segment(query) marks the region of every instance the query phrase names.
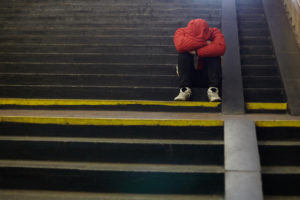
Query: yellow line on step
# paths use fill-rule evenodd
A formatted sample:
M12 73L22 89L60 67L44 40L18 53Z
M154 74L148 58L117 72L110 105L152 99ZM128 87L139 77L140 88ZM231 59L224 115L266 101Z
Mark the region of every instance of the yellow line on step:
M249 110L287 110L287 103L259 103L249 102L247 103L246 104L246 108Z
M169 106L176 107L174 106L193 107L217 107L222 103L218 102L204 102L194 101L196 102L190 101L157 101L135 100L102 100L68 99L39 99L7 98L0 98L0 105L8 105L31 106L108 106L129 105L158 106Z
M296 120L287 121L275 120L273 121L256 121L256 126L261 127L300 127L300 121L294 121Z
M70 125L97 125L120 126L209 126L207 127L214 126L223 126L223 121L217 120L180 120L158 119L120 119L98 118L74 118L52 117L28 117L16 116L18 117L12 116L5 116L0 118L0 122L22 123L41 124L47 124Z

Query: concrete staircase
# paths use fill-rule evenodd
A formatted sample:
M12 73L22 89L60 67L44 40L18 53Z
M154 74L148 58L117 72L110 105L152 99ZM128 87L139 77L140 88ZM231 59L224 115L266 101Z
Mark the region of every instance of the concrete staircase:
M199 200L242 199L260 200L264 199L299 199L298 183L299 179L299 121L285 121L299 118L286 115L267 115L267 121L260 121L265 115L244 115L244 109L229 108L231 114L241 114L237 116L205 113L204 112L221 112L221 104L208 102L205 83L193 90L192 102L174 102L173 98L178 94L176 70L177 54L172 41L175 30L186 25L191 18L205 18L211 26L221 28L232 26L223 22L224 15L224 0L86 0L51 0L8 1L0 0L0 114L0 199L40 200L61 199L146 200L150 199L173 200L195 199ZM274 113L283 113L287 111L287 100L296 104L289 108L297 114L297 105L294 100L298 98L297 86L285 84L292 79L286 74L293 72L296 80L297 70L282 71L282 61L274 41L274 31L267 20L264 7L268 0L226 0L236 6L237 18L233 20L238 23L239 48L228 49L229 55L237 55L239 63L237 72L242 71L242 81L230 80L225 91L230 91L235 84L242 88L244 98L237 103L245 106L247 112ZM29 112L21 109L32 109L35 114L24 117L17 112ZM121 110L154 112L112 112ZM228 107L230 98L221 103ZM61 113L55 117L49 117L53 112ZM228 73L222 78L228 83ZM164 114L156 111L169 111ZM229 58L226 54L223 61ZM110 113L109 117L101 118Z
M224 194L224 156L223 127L221 121L177 120L126 120L114 119L110 120L100 119L85 119L84 125L77 125L82 123L83 119L64 119L69 121L64 126L53 119L49 118L47 124L43 124L43 118L35 118L36 123L13 123L9 122L1 123L0 150L0 190L6 194L8 199L14 197L18 198L30 191L48 199L55 199L49 197L45 191L49 191L51 194L59 191L70 192L71 198L76 197L76 192L86 192L88 197L90 193L94 193L99 199L115 199L117 194L122 196L117 199L142 199L157 198L156 194L161 199L171 198L173 194L178 199L190 198L195 199L222 199ZM134 125L139 123L149 125ZM13 190L18 190L14 195Z
M274 52L271 36L269 32L269 27L265 17L262 1L260 0L237 0L237 17L239 29L239 33L240 49L243 83L245 102L255 105L255 102L264 103L271 103L278 106L277 110L275 105L274 110L270 109L269 112L286 112L286 109L279 109L279 108L287 102L278 67L276 56ZM255 110L248 109L248 111L252 112ZM266 110L262 111L266 113Z
M257 133L259 148L260 155L262 167L262 177L264 194L266 195L266 199L278 198L285 199L300 199L300 194L298 184L300 180L300 160L299 156L300 150L300 146L299 123L293 125L286 122L281 124L280 123L276 123L269 127L257 127Z
M189 21L194 18L205 18L211 26L220 28L221 6L221 0L206 1L202 0L188 2L175 0L169 1L147 0L110 1L104 0L100 2L94 0L84 1L70 0L68 1L17 1L1 2L0 27L0 46L1 50L0 55L0 97L4 98L31 99L66 99L123 100L156 101L172 101L178 92L178 79L175 72L175 66L177 62L177 53L173 43L173 36L177 28L186 26ZM201 88L196 88L193 92L193 101L208 102L205 85ZM220 111L220 105L212 106L200 106L196 111ZM136 102L136 106L126 107L125 109L147 109L147 106L141 106ZM156 105L159 109L165 107L170 110L179 110L175 107ZM113 107L122 110L122 105ZM23 106L18 102L16 106ZM107 106L100 105L102 109Z

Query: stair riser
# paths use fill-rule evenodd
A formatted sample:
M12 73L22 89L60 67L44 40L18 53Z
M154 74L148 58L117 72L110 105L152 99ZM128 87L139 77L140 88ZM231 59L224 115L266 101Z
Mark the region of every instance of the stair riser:
M263 191L265 195L300 195L299 185L300 179L300 175L291 173L289 174L262 174L263 187Z
M79 45L89 45L87 44L96 45L129 45L133 44L140 45L174 45L173 41L173 37L162 37L150 38L146 39L145 37L114 37L116 38L109 37L105 37L101 36L97 37L69 37L65 36L67 37L62 37L42 38L34 37L23 39L25 38L0 38L0 43L7 44L19 43L32 44L47 44L52 45L50 44L60 45L67 44L72 45L70 44Z
M199 16L203 16L208 15L217 17L221 15L220 9L214 9L202 7L187 7L182 5L176 7L172 5L172 8L168 7L162 7L158 6L154 8L155 7L146 7L132 6L112 7L105 6L101 7L73 7L75 6L69 7L55 7L51 8L47 7L41 8L36 7L31 9L27 7L14 8L10 8L6 9L4 7L0 8L1 14L7 16L14 15L12 16L21 15L46 15L50 16L55 14L64 16L65 15L82 15L86 16L93 15L91 16L98 15L110 16L129 15L135 15L133 14L142 15L153 15L157 16L158 14L163 16L166 15L174 15L174 16L178 13L182 13L182 16L186 16L199 14ZM101 10L101 13L98 12Z
M274 57L272 56L241 56L241 64L244 65L276 65L277 63Z
M270 46L252 46L254 47L248 46L242 46L240 49L240 53L243 55L273 55L273 48Z
M53 8L57 7L78 8L83 8L87 7L90 8L92 4L94 8L97 7L105 7L103 6L112 7L137 6L140 7L165 7L170 8L170 6L178 7L182 6L183 7L208 7L206 8L213 7L220 7L221 4L220 1L209 2L209 3L201 1L196 1L187 3L182 1L183 2L176 2L172 1L166 2L156 1L152 2L146 1L147 2L136 1L128 2L120 1L116 2L108 1L104 1L98 2L100 1L90 2L64 2L58 1L60 2L53 2L55 1L49 2L38 2L30 3L32 9L33 8L41 8L48 7ZM13 5L14 8L18 8L26 6L28 7L28 2L14 2ZM11 8L13 4L3 2L3 8Z
M262 141L266 140L279 141L295 141L300 140L300 136L299 131L300 133L300 128L294 127L256 127L257 135L258 140Z
M156 8L151 10L146 10L141 8L135 7L135 9L128 7L128 10L117 10L112 9L108 11L106 10L100 13L96 11L72 10L64 10L64 12L57 10L56 11L52 9L45 11L45 9L37 10L39 9L29 10L20 10L16 11L8 9L1 12L0 17L1 21L8 20L16 20L20 18L35 20L67 20L71 19L86 20L90 20L97 19L101 21L104 21L108 19L137 19L148 19L152 20L157 19L162 19L166 18L170 20L179 18L178 13L186 11L188 10L185 8L181 8L170 10L166 10L162 13L163 9ZM199 18L219 20L221 16L219 12L202 9L194 9L190 8L188 13L184 13L180 16L184 18Z
M261 8L257 7L251 8L246 7L248 6L242 7L244 6L237 6L238 14L250 14L252 13L254 15L259 14L263 14L264 12L265 11Z
M238 25L239 23L239 28L242 29L259 29L264 28L268 26L265 22L247 22L243 23L239 22Z
M34 73L69 74L115 74L146 75L175 75L176 71L175 69L175 65L154 65L134 64L130 65L118 64L119 65L113 64L70 64L27 64L29 65L23 64L1 64L0 71L8 73Z
M265 39L257 38L258 39L252 38L241 38L240 41L240 45L249 45L253 46L254 45L261 46L272 45L272 41L271 43L270 39L266 38Z
M110 1L106 0L104 1L102 0L101 2L97 1L84 1L86 2L78 1L54 1L32 2L28 2L16 1L12 3L15 7L28 5L29 4L33 6L33 7L52 6L56 6L54 5L61 6L70 7L77 6L81 6L98 5L100 6L105 5L113 6L134 5L144 6L163 5L179 5L194 6L198 5L201 6L220 6L221 2L219 0L215 1L208 1L210 2L204 1L190 1L188 5L186 2L182 0L180 1L176 1L172 0L168 1L159 1L157 0L153 1L149 1L143 0L145 1L132 0L124 2L125 1ZM5 2L2 4L6 7L10 7L12 4L9 2Z
M259 37L269 37L269 31L266 29L265 29L261 28L263 29L251 30L253 29L239 30L239 37L256 37L254 36Z
M98 28L98 29L107 28L140 28L138 29L145 28L151 28L155 29L160 28L168 28L176 30L177 28L182 27L186 27L190 19L189 20L178 22L171 22L166 24L166 22L160 21L161 22L143 23L139 24L135 23L127 23L116 24L118 23L110 24L112 23L107 24L96 22L98 23L59 23L61 24L55 23L51 23L45 24L41 22L39 23L26 23L28 24L20 23L12 23L4 25L0 24L0 28L2 29L7 28L16 28L25 29L23 28L39 29L43 28L50 29L48 28L55 29L70 29L68 28L75 29L80 29L80 30L84 29L86 30ZM221 24L219 22L215 23L216 22L208 24L212 27L216 27L220 28Z
M286 102L285 94L283 89L261 89L257 88L253 89L246 88L245 90L244 88L244 95L247 103L248 102Z
M90 192L115 193L162 194L224 194L224 174L202 173L169 173L125 172L95 171L73 170L46 169L24 168L0 168L1 176L0 188L9 189L22 189L45 190L81 191Z
M119 138L162 139L179 139L183 141L186 140L218 140L223 141L223 127L219 126L214 127L196 126L126 126L96 126L74 125L56 125L32 124L10 123L0 123L1 132L0 133L1 136L36 136L63 137L80 137L84 138L88 137L101 138Z
M239 17L238 19L240 23L247 23L247 22L251 23L256 22L260 22L265 21L265 16L263 14L259 15L245 15L241 13L240 12Z
M110 53L117 54L137 54L137 52L148 54L177 54L177 52L174 45L164 46L150 46L146 45L142 46L117 46L113 45L109 46L101 46L101 43L99 46L79 45L72 45L68 46L62 45L26 45L21 45L16 47L15 45L0 45L1 52L10 53L25 53L29 52L34 53L99 53L106 54Z
M0 95L3 99L4 97L15 98L51 98L80 99L105 99L128 100L152 100L173 101L174 97L178 95L179 89L174 87L170 88L141 88L137 87L133 88L113 87L82 87L80 86L76 87L72 86L56 87L38 86L34 87L30 86L0 86ZM195 88L191 100L196 101L208 101L206 91L205 89L195 92Z
M178 77L174 75L175 76L133 76L129 77L125 76L108 76L110 75L105 76L101 75L97 76L91 75L71 75L67 76L65 75L57 76L41 75L43 76L37 75L25 75L27 76L21 75L0 75L0 84L15 85L74 85L97 86L125 86L132 87L136 86L159 87L175 87L179 84L178 81Z
M129 36L127 35L143 36L147 35L148 36L173 36L176 30L177 29L162 29L158 30L144 29L120 29L120 30L111 28L113 29L95 29L85 30L75 29L71 30L57 29L56 30L50 29L36 29L38 30L26 29L21 30L19 29L9 29L1 31L0 29L1 38L2 37L9 37L7 36L14 37L19 37L23 36L30 37L34 36L39 37L43 36L45 37L62 36L66 36L70 35L78 37L82 36L83 37L88 37L100 35L109 36L107 35L116 36Z
M146 64L144 63L151 64L177 64L177 55L137 55L96 55L74 55L65 54L67 55L60 54L54 55L48 54L32 55L34 54L24 55L0 55L0 62L26 63L125 63Z
M130 77L122 76L105 76L101 75L97 76L93 75L58 75L25 75L0 75L0 84L19 85L81 85L90 86L120 86L118 85L127 86L135 86L135 85L151 87L176 87L178 84L178 79L175 75L173 76L159 76L155 77L151 76L134 76ZM244 78L244 88L282 88L281 80L274 78L254 78Z
M244 88L283 88L281 81L279 78L271 78L263 77L265 78L255 77L244 77L243 82Z
M243 76L279 76L279 73L277 67L273 66L275 67L264 67L260 66L258 67L254 67L250 66L252 67L242 67L242 72Z
M147 20L154 23L159 22L167 21L170 23L177 23L181 21L189 22L191 19L198 18L204 18L208 20L209 22L213 23L220 18L216 17L202 15L204 16L195 15L193 15L195 16L190 16L186 17L182 16L172 16L168 17L164 16L156 17L150 16L140 16L138 17L134 16L130 17L122 16L115 17L117 16L109 17L101 16L95 17L97 16L87 17L82 16L58 17L57 16L51 17L18 17L20 18L14 17L0 17L0 22L1 24L5 23L7 24L14 23L18 20L22 19L23 24L24 23L29 23L31 24L45 22L49 21L50 22L54 22L58 24L61 23L97 23L97 24L102 22L109 23L126 23L124 24L130 23L128 24L137 23L142 23L146 20Z
M260 156L262 165L268 165L268 166L272 165L279 166L277 165L283 166L281 165L292 166L300 166L300 156L299 158L300 152L300 146L295 146L291 145L287 146L264 146L260 145L259 148Z
M54 160L58 161L103 162L148 163L175 164L192 164L215 165L223 165L223 145L174 145L166 144L132 144L110 143L91 143L69 142L39 142L11 141L0 141L1 148L0 159L33 160ZM21 152L17 149L22 149L22 152Z

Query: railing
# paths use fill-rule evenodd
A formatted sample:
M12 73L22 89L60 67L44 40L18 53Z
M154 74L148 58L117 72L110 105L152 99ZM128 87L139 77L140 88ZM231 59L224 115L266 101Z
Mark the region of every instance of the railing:
M283 0L283 3L285 7L290 21L295 33L297 40L297 41L300 46L300 0Z

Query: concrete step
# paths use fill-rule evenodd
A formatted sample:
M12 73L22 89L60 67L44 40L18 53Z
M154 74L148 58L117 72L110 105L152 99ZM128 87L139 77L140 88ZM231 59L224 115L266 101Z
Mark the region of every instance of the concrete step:
M240 29L249 29L253 28L254 29L258 29L265 28L267 25L265 21L242 21L238 20L238 25Z
M153 65L149 64L124 64L126 63L121 64L117 63L113 64L106 63L108 64L102 63L93 64L89 63L85 64L80 64L76 63L70 64L62 63L58 64L40 64L36 63L28 64L11 63L3 64L3 62L0 66L1 71L5 71L7 74L14 73L19 73L28 74L32 73L47 74L78 74L76 75L83 74L100 74L105 75L120 74L141 75L145 75L149 74L162 76L163 75L175 75L176 73L175 64L157 64Z
M246 102L286 102L286 99L284 89L280 88L245 88L244 91Z
M22 98L61 99L84 99L93 99L126 100L145 100L168 101L173 101L174 97L178 95L179 91L177 87L125 87L121 86L117 87L99 86L88 86L76 85L78 86L70 85L36 85L0 85L0 96L3 98ZM208 101L207 96L207 89L203 88L194 88L192 98L191 100L196 101Z
M74 63L78 63L82 64L87 63L121 63L132 64L130 63L139 64L146 64L144 63L151 64L177 64L177 54L154 55L150 55L144 54L145 55L121 54L117 54L113 55L111 54L83 53L76 54L72 53L71 54L65 53L59 53L49 54L39 53L35 54L31 53L27 54L19 53L21 54L9 54L5 53L5 54L0 55L0 62L3 63L47 63L51 64L58 63L70 64Z
M145 172L99 171L58 169L24 168L18 167L0 168L2 173L1 177L2 181L0 185L1 189L36 190L57 190L69 192L71 191L78 192L91 192L114 193L157 194L191 195L198 194L204 194L209 195L213 194L222 195L224 192L224 174L204 173L179 173Z
M241 61L243 80L245 102L266 102L272 103L285 102L286 100L285 94L279 72L276 57L273 50L273 46L263 8L261 0L247 1L237 0L237 18L239 30L239 37ZM267 112L262 110L261 112Z
M0 87L3 89L0 96L4 98L17 98L18 105L1 104L2 108L6 106L14 106L25 109L26 105L20 103L22 99L28 102L34 108L32 101L44 99L49 102L54 99L69 102L64 108L87 109L127 109L152 111L157 109L187 111L220 111L220 103L211 106L207 98L207 85L197 84L193 94L193 100L198 102L194 105L187 106L178 103L178 108L172 104L174 98L178 93L177 77L175 75L175 66L177 62L177 54L173 42L173 36L177 28L185 27L192 18L205 18L212 27L221 27L221 1L217 0L209 1L200 0L187 2L180 0L149 0L130 0L125 2L118 0L111 1L105 0L101 1L89 0L84 2L76 0L50 1L42 1L31 0L27 2L15 0L3 3L0 9L0 48L4 50L0 54L0 67L5 77ZM105 102L97 106L84 104L78 107L70 105L75 100L92 100L97 100L99 104L101 100L119 101L114 104ZM49 109L54 108L63 109L63 105L43 105L39 108ZM123 100L131 100L125 104L119 102Z
M279 75L278 68L277 66L269 65L243 65L242 68L242 72L243 76L277 76Z
M271 46L258 46L242 45L244 46L240 46L240 53L243 55L272 55L274 54L273 47Z
M182 5L186 4L186 2L182 0L162 1L155 0L151 1L147 1L131 0L125 2L123 1L117 0L119 1L114 1L102 0L101 2L97 1L93 0L95 1L84 1L86 2L78 1L44 1L42 2L38 1L32 2L28 2L35 6L52 6L56 5L61 6L68 6L66 5L73 6L79 6L77 5L84 6L89 6L89 4L98 5L120 6L123 5L167 5L171 3L175 5ZM195 1L189 1L189 5L205 5L205 6L209 5L213 6L214 5L220 5L220 1L216 0L208 2L201 0L203 1L197 1L193 0ZM27 1L26 3L21 1L14 1L7 3L3 3L3 5L8 7L12 5L18 6L22 6L26 5Z
M121 28L119 29L128 28L151 28L155 29L160 28L172 28L175 30L178 28L182 27L186 27L186 26L190 19L186 19L185 21L174 21L166 24L165 21L151 22L148 21L143 23L116 23L118 22L112 23L101 22L89 23L74 23L70 22L70 23L63 22L59 23L53 22L49 22L45 25L41 20L40 22L32 23L30 21L27 23L18 22L14 22L3 25L0 24L0 28L22 28L20 29L29 28L35 29L38 28L43 28L60 29L64 28L65 29L73 28L82 29L92 29L99 28L97 29L104 28ZM221 23L219 22L211 22L208 24L212 27L221 27Z
M104 125L100 126L92 125L79 125L43 124L13 123L6 123L0 123L1 132L0 136L20 136L27 137L25 136L36 137L57 137L90 138L88 137L97 138L106 138L143 139L158 139L162 140L166 139L171 140L176 140L184 142L186 140L202 140L209 141L214 140L223 141L223 126L148 126L144 125L118 126Z
M140 75L118 74L111 75L93 74L86 75L74 74L65 74L61 75L57 74L52 75L42 74L0 74L0 84L5 85L45 85L52 86L59 85L63 86L66 85L70 85L77 86L75 85L94 86L115 86L117 87L121 85L124 87L133 87L137 85L141 87L176 87L178 84L178 78L175 74L173 75Z
M276 57L273 55L241 55L241 64L244 65L277 65Z
M283 86L281 80L282 79L278 76L244 76L243 79L243 84L244 88L281 88L282 90Z
M0 138L1 149L0 152L0 159L7 160L22 160L63 161L91 162L134 163L180 164L213 165L222 165L224 161L223 158L223 144L218 142L213 141L205 142L200 141L188 142L187 140L185 145L182 141L155 140L111 139L107 139L58 137L10 137L9 136ZM22 153L17 150L23 148ZM170 148L172 149L170 154Z
M249 14L253 13L254 15L258 15L264 13L264 12L263 8L256 6L258 7L254 7L250 8L247 6L237 6L237 10L238 14L241 13L245 14Z
M133 45L131 44L140 45L173 45L173 36L151 36L153 37L145 36L103 36L92 36L88 37L78 36L63 36L59 37L53 36L47 38L39 36L33 36L24 38L24 37L0 37L0 43L7 45L8 44L18 43L31 44L58 44L63 45L61 44L85 45L90 44L95 45Z
M264 28L260 28L262 29L254 29L256 30L251 29L247 29L239 30L239 36L242 37L267 37L269 36L269 32L268 29Z
M208 198L215 195L224 196L224 167L223 126L221 121L181 120L161 120L107 119L53 118L3 117L0 126L3 130L0 134L0 179L0 190L14 190L24 192L31 190L42 192L46 190L50 192L60 191L65 192L87 192L106 193L107 198L125 193L133 195L178 195L182 197L188 195L207 195Z
M299 190L297 184L300 180L300 161L299 156L300 150L300 146L299 121L272 121L268 122L267 126L261 125L257 125L257 134L259 147L259 151L261 160L262 168L262 174L263 186L264 194L270 196L285 199L292 197L296 197L300 195Z
M126 36L130 35L143 36L173 36L176 30L177 29L171 28L152 29L150 28L106 28L100 29L96 28L82 29L75 27L67 30L62 28L58 29L45 28L33 29L28 28L20 29L4 29L0 30L1 36L6 37L11 36L16 37L27 36L25 37L42 36L48 37L51 36L70 36L70 35L78 37L81 36L83 37L88 36L88 37L100 35L107 36L109 35L114 36Z
M240 40L240 45L244 46L246 45L255 46L253 45L258 46L271 46L272 44L272 42L270 38L268 37L245 37L241 36L239 42Z
M138 56L146 53L151 55L156 54L171 54L176 55L178 54L176 50L174 45L142 45L144 44L136 45L124 45L118 44L114 45L94 44L95 45L90 44L82 45L71 44L67 45L65 44L61 45L57 44L50 44L46 45L38 44L17 45L11 44L0 44L1 51L0 53L5 54L3 53L10 54L16 53L20 54L25 53L23 54L28 54L28 52L33 53L45 53L54 54L52 53L61 54L67 53L70 54L108 54L109 51L116 55L121 54L134 54Z
M220 18L207 15L203 15L183 16L174 15L166 16L162 15L156 16L146 16L142 15L136 16L124 16L120 15L114 16L105 16L101 15L97 16L93 15L94 16L74 16L43 16L45 17L39 16L20 16L22 22L28 24L28 23L33 24L38 23L42 21L47 22L55 22L56 24L63 23L85 23L89 24L110 23L130 23L128 24L137 23L141 23L147 20L154 23L158 22L173 23L177 23L181 21L187 22L194 18L204 18L212 23ZM9 17L11 16L0 17L0 24L8 24L15 23L19 18L15 16Z
M103 199L112 200L116 199L123 200L128 200L132 199L141 200L164 199L165 200L183 200L187 198L187 195L177 195L155 194L157 195L149 194L128 194L124 193L120 194L106 193L101 193L75 192L47 191L27 190L0 190L0 197L4 199L13 199L18 200L16 199L29 200L37 200L41 198L49 200L96 200ZM223 200L223 195L188 195L189 200Z
M164 15L173 15L175 16L178 12L182 13L182 16L194 15L198 13L200 16L203 15L217 16L220 15L221 11L217 6L213 10L209 7L197 6L190 6L186 5L174 6L170 7L162 7L159 5L155 7L147 5L141 6L125 5L121 7L103 6L84 7L82 6L65 6L61 7L57 6L49 7L50 6L44 7L15 7L1 7L0 9L2 16L36 15L49 16L57 14L58 16L73 15L97 16L100 15L99 10L101 10L101 15L107 16L111 16L124 15L131 16L146 15L157 16L161 14ZM189 11L188 13L185 11Z

